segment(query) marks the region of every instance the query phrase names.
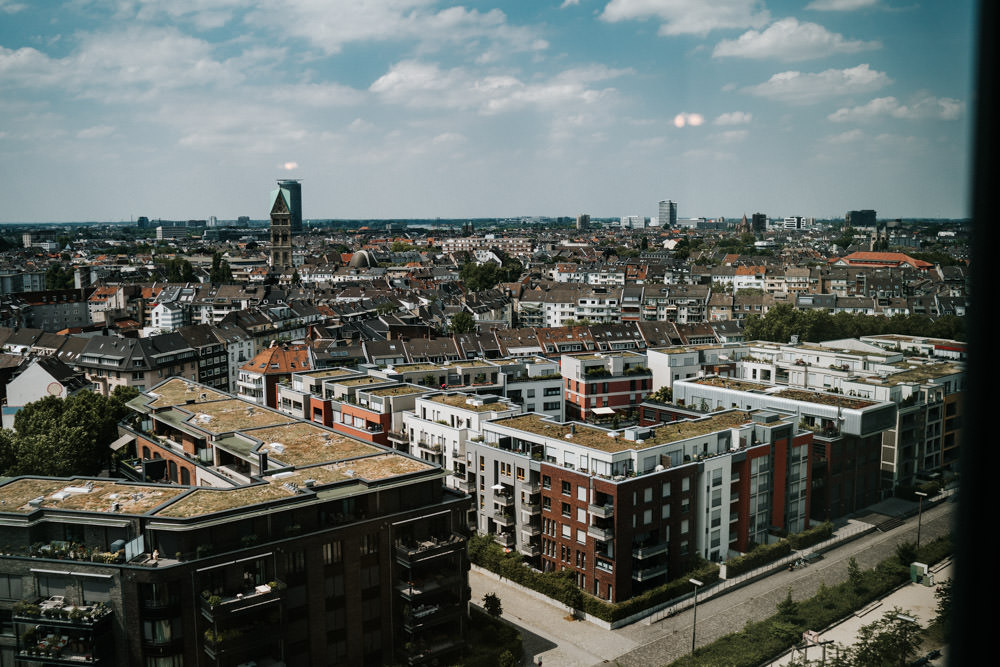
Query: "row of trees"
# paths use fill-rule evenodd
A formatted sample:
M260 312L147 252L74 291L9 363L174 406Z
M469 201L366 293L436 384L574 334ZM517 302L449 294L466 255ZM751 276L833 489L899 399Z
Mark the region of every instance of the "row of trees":
M779 304L767 312L765 316L753 315L748 316L743 327L747 340L761 340L785 342L793 335L798 335L800 341L811 342L874 335L897 334L964 340L966 335L964 319L956 316L945 316L934 319L920 315L895 315L890 317L843 313L830 314L824 311L811 309L799 310L788 304Z
M134 388L118 387L109 398L86 390L63 399L49 396L26 405L15 415L14 430L0 429L0 476L33 475L63 476L78 475L97 475L102 469L107 459L108 445L118 437L117 424L130 412L125 404L139 393Z

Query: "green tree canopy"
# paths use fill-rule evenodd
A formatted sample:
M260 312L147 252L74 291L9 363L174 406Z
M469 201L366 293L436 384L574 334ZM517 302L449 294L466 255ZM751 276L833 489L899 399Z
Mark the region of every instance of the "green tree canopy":
M473 316L468 311L461 311L451 316L450 320L449 331L454 334L470 333L476 331L476 322Z
M125 403L139 393L134 389L119 387L108 397L89 391L80 392L64 399L49 396L27 404L15 416L14 431L4 431L0 441L0 473L8 475L44 475L67 476L76 474L93 475L100 472L106 460L107 448L118 435L117 425L129 412Z

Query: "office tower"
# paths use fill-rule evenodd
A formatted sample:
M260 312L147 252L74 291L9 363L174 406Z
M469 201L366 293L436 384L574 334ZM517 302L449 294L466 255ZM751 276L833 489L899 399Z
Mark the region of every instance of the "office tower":
M583 230L588 228L590 224L590 214L579 214L576 219L576 230Z
M290 210L291 231L296 234L302 230L301 189L301 181L296 179L283 179L277 181L279 188L288 192L288 206Z
M752 230L755 232L765 232L767 225L767 215L762 213L754 213L752 217Z
M675 227L677 220L677 203L671 200L664 200L659 202L658 212L659 224L663 227Z
M850 210L845 215L845 227L874 227L876 223L876 211L872 210Z

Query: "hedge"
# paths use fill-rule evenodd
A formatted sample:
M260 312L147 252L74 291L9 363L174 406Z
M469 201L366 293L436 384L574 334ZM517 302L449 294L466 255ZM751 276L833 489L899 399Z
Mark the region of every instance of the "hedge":
M827 627L888 594L909 579L909 567L893 556L881 562L874 569L862 571L857 587L849 579L834 586L822 585L816 595L794 604L792 613L777 613L762 621L748 622L742 630L721 638L672 663L675 667L689 667L705 665L725 665L735 667L752 667L769 662L800 641L803 632ZM918 549L918 561L930 564L938 562L951 553L952 546L948 537L936 539Z
M614 622L689 593L694 589L688 579L694 577L707 585L719 579L719 569L717 565L705 563L682 577L619 603L605 601L586 593L576 585L574 572L570 569L541 573L525 565L519 555L505 552L489 535L473 535L469 541L469 556L473 563L507 579L543 594L566 605L607 622Z
M787 539L793 550L800 550L814 545L830 538L833 534L833 523L828 521L802 532L789 535Z
M791 554L792 548L787 538L771 544L759 545L751 551L741 556L726 561L727 569L727 578L742 574L780 559Z

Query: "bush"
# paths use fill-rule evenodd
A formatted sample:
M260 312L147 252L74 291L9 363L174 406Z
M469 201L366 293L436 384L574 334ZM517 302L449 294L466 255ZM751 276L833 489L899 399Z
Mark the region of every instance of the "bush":
M828 521L802 532L789 535L787 538L792 550L800 550L814 545L830 538L833 534L833 523Z
M790 554L792 549L788 540L781 541L766 545L760 545L745 555L731 559L727 563L727 577L739 575L778 560Z

